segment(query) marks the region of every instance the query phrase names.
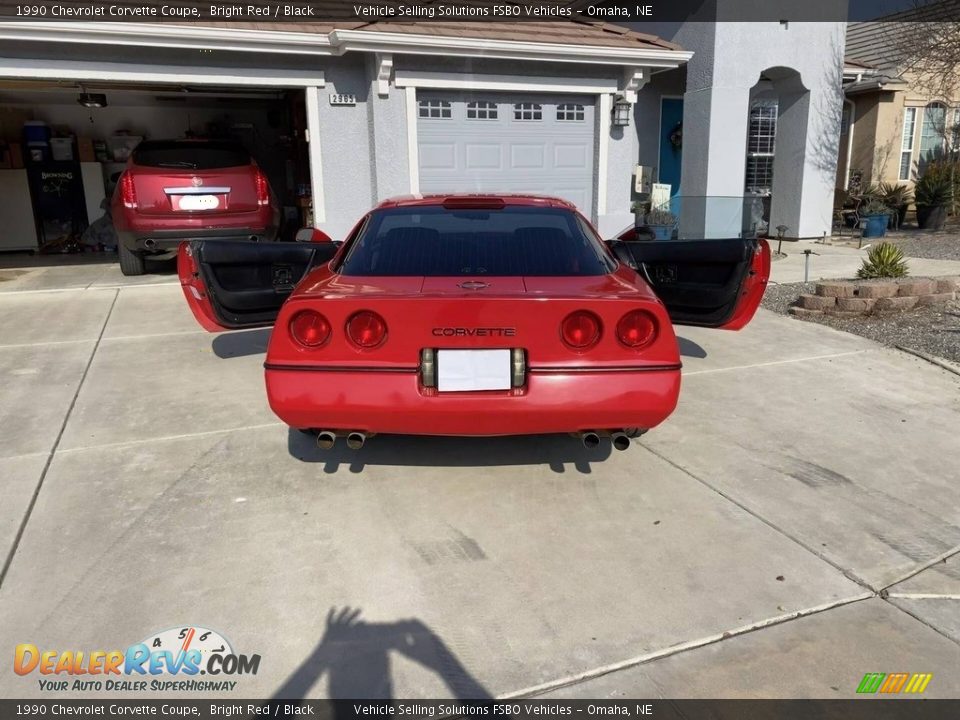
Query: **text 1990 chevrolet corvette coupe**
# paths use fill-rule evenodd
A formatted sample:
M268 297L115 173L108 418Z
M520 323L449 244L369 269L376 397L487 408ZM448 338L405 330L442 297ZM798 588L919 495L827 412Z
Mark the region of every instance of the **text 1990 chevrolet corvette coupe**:
M264 365L270 407L289 426L318 433L320 447L331 447L339 435L354 449L375 433L475 436L552 433L575 433L590 447L609 434L618 450L628 447L630 438L664 421L677 406L681 365L673 323L739 330L755 314L769 277L770 253L766 241L754 239L675 241L602 241L588 221L567 201L535 196L446 195L399 198L383 202L359 221L344 242L255 243L197 240L180 246L179 275L186 298L199 323L209 331L274 325Z

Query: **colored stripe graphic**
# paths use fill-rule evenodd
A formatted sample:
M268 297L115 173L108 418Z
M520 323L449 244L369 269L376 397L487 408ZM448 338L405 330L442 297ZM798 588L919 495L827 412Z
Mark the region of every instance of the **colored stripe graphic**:
M933 676L931 673L914 673L911 677L904 691L906 693L923 693Z
M885 677L885 673L866 673L856 691L858 693L876 693Z
M910 676L906 673L900 672L902 673L892 673L888 675L885 681L880 688L880 693L899 693Z
M916 694L923 693L933 677L933 673L915 673L911 674L902 672L888 674L882 673L866 673L855 691L862 694L882 693L887 694L907 693Z

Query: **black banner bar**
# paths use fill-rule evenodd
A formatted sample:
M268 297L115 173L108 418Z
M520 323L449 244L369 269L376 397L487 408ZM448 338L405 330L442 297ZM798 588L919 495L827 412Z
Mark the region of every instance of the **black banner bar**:
M394 700L382 701L360 700L184 700L0 700L0 719L11 720L22 718L191 718L201 720L229 718L248 720L310 718L325 720L391 720L397 718L416 720L447 718L480 718L520 720L555 720L614 718L673 720L937 720L960 717L960 700L929 700L874 697L850 700L603 700L513 700L491 701L447 700Z
M571 0L259 0L254 2L197 0L114 0L0 0L0 21L115 22L219 22L294 23L351 22L452 22L475 21L501 22L544 21L582 21L619 23L707 21L768 22L830 22L874 19L900 21L912 18L890 14L899 12L924 13L922 7L929 2L938 7L936 20L960 20L960 4L946 5L929 0L769 0Z

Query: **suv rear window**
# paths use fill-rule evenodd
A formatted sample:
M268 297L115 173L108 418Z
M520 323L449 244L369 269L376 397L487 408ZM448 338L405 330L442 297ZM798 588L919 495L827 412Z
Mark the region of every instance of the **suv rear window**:
M501 209L449 209L438 206L422 206L375 211L360 235L352 244L340 268L341 274L353 276L539 276L604 275L614 268L596 237L573 212L564 209L517 206L507 206Z
M240 144L228 142L162 141L146 141L140 143L133 152L133 162L140 166L188 169L193 170L209 170L248 165L251 161L250 155Z

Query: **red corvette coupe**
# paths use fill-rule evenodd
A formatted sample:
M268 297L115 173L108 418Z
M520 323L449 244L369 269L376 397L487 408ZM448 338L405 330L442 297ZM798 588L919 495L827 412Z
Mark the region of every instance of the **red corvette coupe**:
M364 216L344 242L260 243L198 240L180 245L179 272L184 295L199 323L210 332L274 324L264 366L270 408L291 427L317 433L319 446L330 448L341 435L354 450L375 433L476 436L573 432L591 447L605 434L622 450L635 436L667 419L678 401L681 363L673 323L739 330L757 310L769 276L770 252L765 240L602 241L588 221L567 201L545 197L450 195L389 199Z

